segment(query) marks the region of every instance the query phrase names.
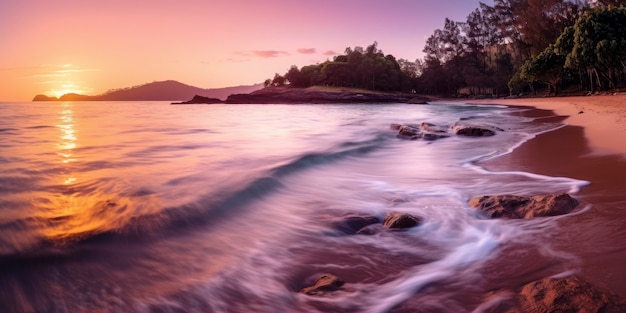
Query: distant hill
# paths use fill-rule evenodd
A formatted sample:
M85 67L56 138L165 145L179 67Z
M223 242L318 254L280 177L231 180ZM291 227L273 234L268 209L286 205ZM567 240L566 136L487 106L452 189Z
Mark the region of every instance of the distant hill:
M64 95L59 98L52 97L48 97L44 95L37 95L32 101L177 101L189 99L196 95L213 98L225 99L232 94L250 93L263 88L263 84L258 84L246 86L242 86L208 89L204 89L184 84L177 81L170 80L166 81L154 82L127 88L110 90L104 94L93 96L74 94L68 94Z

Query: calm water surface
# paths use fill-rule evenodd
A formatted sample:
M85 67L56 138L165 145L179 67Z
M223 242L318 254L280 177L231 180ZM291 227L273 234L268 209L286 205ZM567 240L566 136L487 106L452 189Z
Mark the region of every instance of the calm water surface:
M222 105L174 106L161 102L60 102L56 103L0 103L0 306L3 312L408 312L419 309L431 312L478 312L499 300L487 296L494 290L518 286L523 282L576 269L579 259L550 246L548 232L569 216L523 221L488 220L468 207L467 200L476 195L505 193L532 194L551 192L575 192L587 182L565 177L549 177L523 172L489 172L474 163L506 153L537 134L559 127L510 114L521 109L444 104L428 105ZM436 141L401 141L389 127L389 123L430 123L449 125L464 117L505 128L497 136L485 138L452 137ZM346 215L373 215L381 219L390 211L407 212L425 219L422 225L404 232L389 232L374 224L374 235L348 235L335 226ZM334 273L346 281L345 289L327 297L305 296L297 292L321 273Z

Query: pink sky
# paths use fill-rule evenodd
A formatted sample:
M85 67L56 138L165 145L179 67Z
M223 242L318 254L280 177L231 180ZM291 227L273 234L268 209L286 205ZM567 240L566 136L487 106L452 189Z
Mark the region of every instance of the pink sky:
M211 88L260 83L276 73L285 73L291 65L301 66L321 62L343 52L346 47L367 46L375 41L385 53L413 61L421 57L425 39L437 28L441 28L446 17L461 21L480 4L472 0L320 0L304 1L282 0L149 0L118 0L96 1L72 0L1 0L0 5L0 100L29 101L37 93L52 95L71 91L86 94L99 94L113 88L128 87L154 81L171 79L203 88Z

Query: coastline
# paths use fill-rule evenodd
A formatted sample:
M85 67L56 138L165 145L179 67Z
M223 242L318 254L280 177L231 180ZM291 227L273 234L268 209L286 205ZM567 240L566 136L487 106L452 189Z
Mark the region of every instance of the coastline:
M566 177L588 181L589 184L573 195L590 205L590 209L580 214L574 214L562 220L552 234L553 241L546 244L571 255L570 270L600 288L623 297L626 296L626 273L623 269L623 260L626 260L626 248L623 244L626 240L626 194L622 191L626 183L626 127L623 123L626 119L626 94L610 96L599 96L529 99L495 99L470 101L474 104L494 104L521 107L534 107L532 111L524 112L526 116L538 117L537 122L544 120L557 121L567 125L561 128L541 134L526 142L509 154L482 162L479 165L491 171L524 171L551 176Z
M574 126L584 127L584 135L593 151L589 152L595 154L619 154L626 157L626 93L612 95L566 97L538 98L494 99L473 100L468 102L478 104L493 104L534 107L553 111L560 116L567 116L563 123Z

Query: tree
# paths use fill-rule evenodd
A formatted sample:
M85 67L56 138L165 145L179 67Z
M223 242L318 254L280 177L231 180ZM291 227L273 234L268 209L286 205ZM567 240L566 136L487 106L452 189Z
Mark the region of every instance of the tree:
M623 82L626 71L626 37L626 7L614 8L597 8L586 12L576 21L574 27L573 48L566 58L565 66L572 69L585 68L589 76L589 84L590 90L615 88L619 82Z
M280 75L281 74L276 73L271 83L272 86L284 86L286 81L285 77Z

